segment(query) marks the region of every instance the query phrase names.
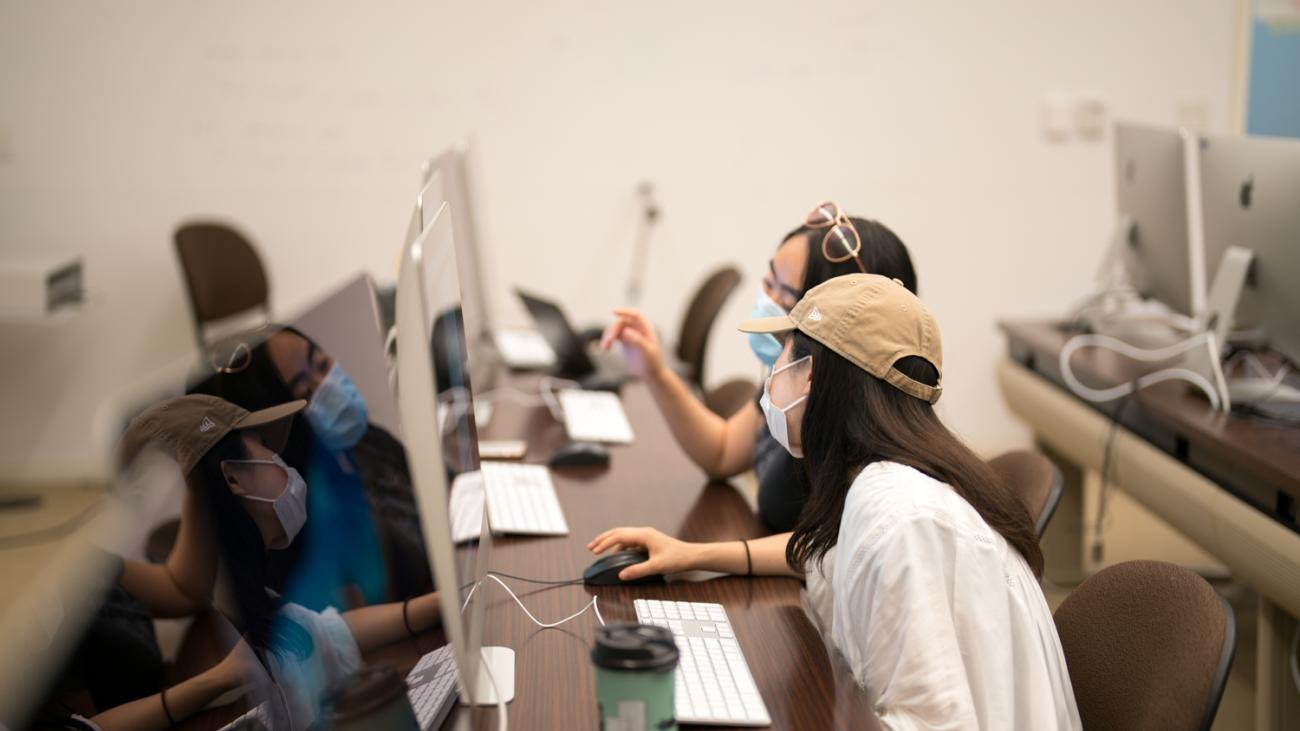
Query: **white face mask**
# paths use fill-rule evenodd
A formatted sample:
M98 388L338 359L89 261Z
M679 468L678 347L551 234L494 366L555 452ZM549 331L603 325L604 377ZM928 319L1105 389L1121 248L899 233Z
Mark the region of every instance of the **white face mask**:
M811 356L806 356L798 360L787 364L773 371L765 382L764 391L760 401L760 406L763 411L768 428L773 438L794 457L803 458L803 449L791 446L789 439L788 412L808 398L805 393L788 405L783 407L776 406L772 403L770 393L772 380L775 376L804 362L810 360Z
M285 488L277 497L272 498L250 495L241 495L246 499L261 502L271 503L284 533L284 537L268 547L277 550L285 548L290 545L305 524L307 517L306 497L307 493L306 483L298 471L285 463L277 453L271 460L238 460L237 464L269 464L281 467L287 475Z

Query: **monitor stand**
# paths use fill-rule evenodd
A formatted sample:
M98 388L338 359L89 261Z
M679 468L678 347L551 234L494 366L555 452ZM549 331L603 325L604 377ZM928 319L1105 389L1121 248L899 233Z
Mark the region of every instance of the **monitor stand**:
M475 686L476 690L472 701L473 705L496 705L500 702L509 703L515 698L515 653L513 649L501 646L482 646L480 650L481 658L478 668L478 675Z
M1227 342L1232 333L1235 322L1235 315L1242 292L1248 282L1255 254L1249 249L1231 245L1224 253L1208 296L1204 327L1215 333L1220 344ZM1244 375L1228 377L1227 390L1233 404L1257 406L1265 404L1300 404L1300 390L1269 376L1254 376Z

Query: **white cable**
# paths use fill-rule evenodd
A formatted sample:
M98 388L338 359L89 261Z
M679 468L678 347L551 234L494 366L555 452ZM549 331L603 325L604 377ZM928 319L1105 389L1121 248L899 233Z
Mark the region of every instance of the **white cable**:
M589 609L595 608L596 615L602 626L604 622L600 616L597 603L598 597L593 596L592 600L577 612L563 619L549 623L544 623L537 619L528 609L508 585L494 575L488 573L488 577L504 588L511 597L526 615L531 620L538 626L544 629L557 627L582 615Z
M592 600L577 612L563 619L550 623L543 623L532 614L510 587L494 574L489 573L487 576L503 587L528 617L532 621L541 628L554 628L580 616L590 609L593 610L599 622L602 626L606 624L599 610L598 603L598 597L593 596ZM462 615L470 600L482 582L480 581L475 583L466 596L461 608Z
M1095 402L1111 401L1156 383L1171 380L1185 380L1204 392L1215 410L1220 407L1219 395L1211 382L1201 374L1184 367L1166 368L1141 376L1130 382L1104 389L1095 389L1085 385L1077 379L1072 370L1070 359L1077 350L1086 347L1104 347L1138 361L1155 362L1167 360L1205 345L1208 336L1202 333L1175 344L1161 348L1148 350L1136 347L1116 338L1099 334L1086 334L1076 336L1067 341L1060 354L1060 369L1067 386L1080 397Z

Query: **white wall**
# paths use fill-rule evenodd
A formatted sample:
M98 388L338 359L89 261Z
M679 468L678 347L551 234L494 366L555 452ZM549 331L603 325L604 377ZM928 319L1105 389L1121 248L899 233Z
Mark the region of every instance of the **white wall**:
M418 180L418 161L468 132L475 134L479 219L500 309L509 304L504 285L516 283L561 296L577 321L599 318L622 293L635 214L634 186L645 177L656 183L664 215L648 265L645 309L673 332L687 292L719 262L739 262L748 277L715 334L710 379L756 374L752 358L729 325L745 313L769 251L815 200L832 197L852 212L888 222L908 243L919 268L922 292L945 328L946 418L984 452L1022 444L1026 435L1001 406L992 371L1003 345L993 323L1000 316L1054 314L1085 292L1112 218L1109 142L1049 144L1039 130L1039 100L1048 90L1098 91L1117 116L1173 124L1188 101L1207 104L1211 129L1224 129L1230 117L1232 0L942 3L689 1L629 2L236 2L4 0L0 4L0 141L0 244L6 259L37 252L82 253L99 304L75 319L54 325L0 323L0 475L75 475L97 469L90 431L96 405L106 394L192 352L192 337L169 238L178 220L202 214L234 220L258 242L271 271L274 307L286 313L361 268L390 279Z

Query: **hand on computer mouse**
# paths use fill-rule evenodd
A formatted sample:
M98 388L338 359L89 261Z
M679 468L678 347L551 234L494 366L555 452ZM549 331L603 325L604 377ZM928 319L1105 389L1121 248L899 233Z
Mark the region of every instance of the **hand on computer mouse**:
M629 372L641 378L653 375L663 367L662 349L655 330L640 311L632 308L618 308L614 309L615 320L606 329L600 341L601 350L608 350L616 340L621 344Z
M619 578L624 581L630 581L649 575L678 573L695 568L700 545L685 542L672 538L653 528L643 527L638 528L622 527L604 532L591 541L587 547L591 552L599 554L611 549L618 550L644 548L649 554L648 560L630 566L620 571Z

